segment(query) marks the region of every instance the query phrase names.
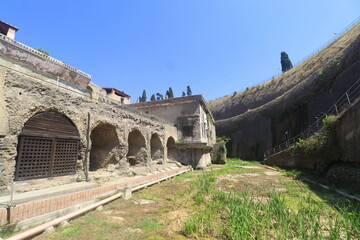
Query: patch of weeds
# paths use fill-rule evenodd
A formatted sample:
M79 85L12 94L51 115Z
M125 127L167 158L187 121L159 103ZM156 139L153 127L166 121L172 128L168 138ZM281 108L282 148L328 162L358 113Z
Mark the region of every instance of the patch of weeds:
M108 223L103 219L96 217L92 211L91 213L84 216L83 221L78 224L83 225L89 225L104 226Z
M161 199L156 196L152 194L142 192L141 195L141 197L149 200L158 201Z
M204 238L215 238L219 237L227 239L329 239L359 239L360 235L360 205L347 207L340 205L336 211L321 197L311 191L308 186L295 180L288 182L286 198L281 193L274 191L269 192L265 201L260 199L256 196L243 192L240 193L236 192L227 193L220 191L206 191L207 187L204 187L204 176L199 178L199 182L195 185L198 189L194 199L207 196L206 201L201 201L202 207L199 207L198 212L188 219L184 224L183 232L187 237Z
M152 235L153 236L150 236L146 239L151 240L165 240L165 238L164 237Z
M125 218L126 217L130 217L134 216L134 213L129 211L128 211L124 213Z
M124 230L126 231L121 231L119 235L119 239L139 239L142 234L141 233L133 232L135 231Z
M227 161L227 165L232 166L236 165L239 166L259 166L261 165L260 162L256 161L247 161L239 159L233 158L228 158Z
M284 176L289 177L297 177L302 174L301 173L301 172L297 170L293 170L295 169L286 171L285 172Z
M5 228L1 230L0 233L0 237L5 239L9 237L15 233L15 231Z
M133 225L135 226L133 227L142 229L146 231L152 231L164 228L164 225L159 223L156 219L145 219L143 220L138 222Z
M204 203L205 201L204 195L203 197L201 194L202 193L197 193L194 197L194 199L197 205L198 203L198 205Z
M64 237L76 237L82 234L83 232L83 230L78 226L71 226L67 228L66 228L61 231L60 235Z
M195 177L193 176L191 171L187 172L183 174L176 176L176 179L182 179L191 178Z
M121 224L117 223L112 223L111 225L110 223L110 228L113 229L119 229L121 226Z
M209 235L214 236L219 236L221 232L222 232L217 223L218 222L213 220L218 219L218 215L214 212L212 208L208 208L203 212L201 212L194 215L188 220L185 222L184 227L184 234L188 236L194 235L196 237Z

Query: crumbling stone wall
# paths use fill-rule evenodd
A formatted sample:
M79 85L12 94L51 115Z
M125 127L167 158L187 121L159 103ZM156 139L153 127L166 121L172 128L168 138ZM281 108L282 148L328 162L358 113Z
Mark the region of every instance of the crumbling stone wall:
M183 163L185 164L187 164L181 161L187 158L185 157L177 156L178 154L178 150L175 145L175 139L173 137L169 137L167 140L166 146L167 150L167 160L171 161L175 161L178 160Z
M0 177L0 187L9 186L13 180L16 162L18 142L18 137L25 123L33 116L38 113L48 111L54 111L62 114L69 118L77 128L80 138L80 147L76 172L78 180L84 180L84 164L90 165L89 159L85 160L88 113L90 113L91 118L90 125L90 132L94 131L96 127L102 124L110 124L116 131L118 142L105 146L108 152L104 160L98 167L105 167L109 164L117 164L122 167L127 167L128 165L124 163L128 149L127 137L132 129L136 128L143 133L145 140L145 145L143 145L138 157L142 159L147 159L150 151L149 146L151 133L156 133L164 143L164 124L160 122L152 120L122 109L118 106L102 102L93 102L89 96L78 94L50 84L33 73L24 69L25 74L4 68L0 68L0 73L4 75L3 84L0 88L3 88L4 98L9 125L9 133L0 138L0 160L3 167ZM92 144L90 143L89 151L91 151ZM95 131L93 137L97 136ZM109 138L104 140L111 141Z
M90 76L85 76L74 71L63 65L65 63L56 63L29 51L28 51L4 40L0 40L0 55L4 55L8 59L10 59L25 66L29 67L33 69L53 76L58 77L67 81L82 88L86 88L91 79Z
M331 166L325 177L330 182L338 186L347 187L347 188L359 191L360 189L360 165L358 164L336 164L332 166Z
M94 171L98 169L104 167L110 160L114 164L113 162L120 162L120 151L118 151L120 145L118 137L116 133L116 129L113 125L109 124L104 124L102 123L95 127L91 132L90 138L92 143L91 147L90 156L90 161L89 170Z
M143 164L149 162L149 156L148 152L146 148L146 141L142 133L138 129L134 129L129 133L128 138L128 152L127 156L129 159L130 165L134 165L138 164L143 163Z
M163 144L161 141L160 137L156 134L152 134L150 142L151 152L151 159L154 161L161 161L163 158Z

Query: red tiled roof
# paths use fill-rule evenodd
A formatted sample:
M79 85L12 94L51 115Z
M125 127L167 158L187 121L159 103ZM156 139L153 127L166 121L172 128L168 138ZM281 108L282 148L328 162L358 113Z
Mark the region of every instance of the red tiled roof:
M131 96L127 94L122 91L118 90L114 88L102 88L105 89L107 93L110 93L112 89L113 91L114 89L115 93L116 93L121 96L125 97L130 98Z

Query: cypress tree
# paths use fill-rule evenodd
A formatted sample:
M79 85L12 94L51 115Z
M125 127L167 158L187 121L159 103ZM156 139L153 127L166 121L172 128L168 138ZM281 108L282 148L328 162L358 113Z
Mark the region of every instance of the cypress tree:
M151 100L152 101L156 100L155 95L156 94L152 94L150 101Z
M169 94L169 98L173 98L174 96L173 91L171 87L169 87L169 92L168 90Z
M169 91L167 90L165 95L165 99L171 98L169 96Z
M293 66L289 58L287 53L285 52L281 52L281 61L282 71L283 73L287 71L293 67Z
M144 89L142 94L141 101L142 102L146 102L147 99L146 94L146 90Z
M184 91L182 93L182 97L185 97L186 95Z
M187 86L187 96L191 96L192 94L192 92L190 86Z

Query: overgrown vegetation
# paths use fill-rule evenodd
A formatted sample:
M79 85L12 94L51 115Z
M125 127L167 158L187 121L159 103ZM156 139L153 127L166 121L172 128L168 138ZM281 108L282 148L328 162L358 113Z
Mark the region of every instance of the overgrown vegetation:
M316 170L321 172L325 169L327 165L333 161L336 161L339 156L339 153L335 145L335 136L336 138L335 126L336 116L328 116L323 119L323 127L320 131L316 132L313 136L305 140L299 139L296 144L292 147L293 153L296 158L301 158L305 161L311 162L316 165Z
M42 49L43 48L40 48L36 49L36 50L48 56L51 54L47 51Z
M283 195L273 189L268 192L266 198L260 198L256 195L252 195L246 192L224 192L211 188L215 179L213 172L207 172L200 177L195 185L197 190L194 196L197 204L202 204L204 210L195 214L184 223L184 233L190 237L200 238L243 239L358 239L360 236L360 210L359 205L349 202L346 207L336 207L335 210L329 211L328 207L324 204L320 204L309 195L300 199L298 208L292 209Z
M200 171L191 171L167 181L133 193L133 198L129 200L118 199L104 206L102 210L90 212L70 221L70 226L62 229L58 228L56 232L50 235L40 235L34 238L40 240L75 239L159 239L298 239L360 239L360 204L349 201L332 190L327 190L299 180L297 171L275 171L264 167L257 161L244 161L237 159L229 159L225 165L213 165L211 169ZM10 236L12 233L0 233L1 237Z

